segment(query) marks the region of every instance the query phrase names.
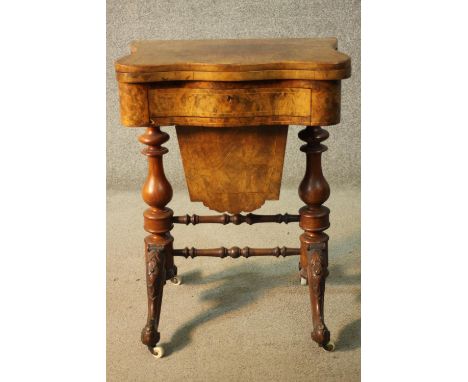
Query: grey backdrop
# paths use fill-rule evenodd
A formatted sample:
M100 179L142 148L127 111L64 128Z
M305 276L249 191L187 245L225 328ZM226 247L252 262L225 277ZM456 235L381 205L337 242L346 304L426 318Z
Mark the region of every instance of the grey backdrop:
M129 53L129 41L141 39L199 39L232 38L317 37L334 36L338 38L339 49L352 57L352 78L342 81L342 121L339 125L327 127L331 137L325 142L330 149L324 155L324 173L332 188L347 186L358 186L360 182L360 0L293 1L271 0L258 1L238 0L139 0L129 1L107 0L107 187L122 189L140 188L146 175L146 160L140 153L141 147L136 137L144 131L140 128L125 128L120 124L117 87L113 65L114 60ZM304 173L305 163L304 154L298 150L302 142L296 137L300 127L292 126L289 131L283 177L283 187L297 187ZM174 127L164 127L172 138L166 145L170 152L164 157L166 173L174 189L186 187Z

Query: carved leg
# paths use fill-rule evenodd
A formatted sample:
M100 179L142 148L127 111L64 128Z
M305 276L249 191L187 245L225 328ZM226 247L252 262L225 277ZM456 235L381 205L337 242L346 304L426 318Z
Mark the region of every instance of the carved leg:
M157 358L163 355L163 348L154 348L160 338L158 328L163 289L167 277L175 272L172 253L173 247L173 238L169 232L173 227L172 221L173 211L165 206L172 200L172 188L164 173L162 156L169 151L161 145L169 139L168 134L162 132L158 126L149 126L143 135L139 137L140 142L148 146L142 151L148 158L148 175L142 190L142 197L149 207L144 213L144 229L151 234L145 238L145 243L147 278L148 306L148 319L141 336L142 342L149 347Z
M329 343L330 339L330 333L324 322L324 303L325 281L328 274L328 261L327 244L326 243L314 244L310 244L307 253L308 265L307 272L309 283L309 287L313 325L313 330L311 334L312 339L321 346L326 346L330 347Z
M142 329L141 338L142 342L150 348L154 348L161 338L158 329L164 285L166 280L165 257L165 253L164 246L151 246L145 239L146 251L145 249L146 271L146 277L148 301L148 314L146 326Z
M301 244L300 257L301 277L306 277L309 285L313 324L312 339L327 350L333 350L334 346L330 342L330 334L324 322L324 303L325 281L328 274L328 236L323 231L329 227L329 209L322 205L328 198L330 193L330 188L322 173L321 162L321 154L328 149L321 142L328 138L329 134L320 127L309 126L299 133L299 138L307 143L301 147L301 151L306 152L306 173L299 187L299 196L306 205L300 209L300 227L305 231L300 237Z

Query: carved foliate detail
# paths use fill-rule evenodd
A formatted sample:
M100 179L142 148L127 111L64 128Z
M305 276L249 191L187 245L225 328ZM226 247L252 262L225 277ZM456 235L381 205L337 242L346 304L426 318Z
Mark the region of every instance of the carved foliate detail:
M162 276L164 269L162 269L163 261L161 258L162 256L161 254L165 247L160 247L162 248L156 250L152 250L148 253L147 268L147 279L148 297L153 301L155 300L157 295L155 285L158 278Z
M330 339L330 333L324 322L324 304L325 282L326 278L328 275L327 262L328 262L326 249L314 249L312 248L307 251L308 267L307 271L308 275L310 295L314 329L311 334L312 339L322 346L326 345Z
M158 343L160 336L158 329L163 289L166 280L165 269L165 251L164 246L155 246L151 250L147 248L146 255L146 279L148 303L148 315L147 322L144 328L143 328L141 336L142 342L148 346L153 347Z

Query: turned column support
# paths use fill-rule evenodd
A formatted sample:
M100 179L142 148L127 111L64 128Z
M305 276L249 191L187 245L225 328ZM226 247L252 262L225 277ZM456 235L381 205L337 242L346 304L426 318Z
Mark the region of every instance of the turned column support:
M300 219L299 226L305 231L300 237L301 244L300 253L300 275L308 280L313 323L312 339L327 350L332 349L329 344L330 334L324 322L324 303L325 281L328 274L328 235L323 232L329 227L329 209L322 205L328 198L330 194L330 188L322 173L321 154L328 149L321 142L327 139L329 135L327 131L318 126L308 126L299 133L299 138L307 143L300 148L306 155L306 171L303 179L299 187L299 196L306 205L300 209Z
M141 191L142 197L149 207L144 213L144 229L151 234L145 238L145 253L148 306L148 316L146 325L142 331L141 341L151 348L155 347L160 338L158 327L164 286L167 279L176 275L177 271L173 259L173 238L170 232L173 227L173 211L165 206L172 200L173 190L165 175L162 157L169 151L161 145L169 140L169 135L161 131L159 126L149 126L143 135L139 136L139 141L147 146L141 152L148 157L148 175Z
M165 176L162 157L169 150L161 145L169 140L169 135L161 131L159 126L151 126L146 129L144 134L139 137L139 141L147 146L141 152L148 157L148 174L141 192L143 200L150 206L144 213L144 229L151 234L149 237L154 244L161 244L171 248L166 248L166 276L168 279L174 277L177 273L172 254L172 245L173 239L170 233L173 227L173 211L165 206L172 200L173 192L171 185Z

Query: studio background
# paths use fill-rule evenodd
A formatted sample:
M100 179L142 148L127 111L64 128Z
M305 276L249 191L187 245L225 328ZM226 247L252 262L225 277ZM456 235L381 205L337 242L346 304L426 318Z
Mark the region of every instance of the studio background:
M107 7L107 371L109 381L308 381L360 381L360 21L360 2L336 0L318 1L265 0L129 1L107 0ZM338 350L329 354L317 347L310 337L312 326L308 288L299 285L297 258L175 259L184 281L182 286L165 285L159 330L167 355L159 360L153 359L138 338L146 319L146 293L143 251L143 211L147 207L141 199L140 189L147 175L147 162L137 137L144 132L144 128L124 128L119 121L119 101L113 61L129 53L129 42L141 39L183 39L325 37L337 37L339 50L349 55L352 61L352 77L342 81L341 124L325 128L331 135L325 143L330 149L323 154L323 171L331 187L331 195L326 205L331 209L329 235L329 270L325 298L325 319ZM298 224L226 225L205 224L190 226L176 225L172 231L175 248L192 247L204 248L247 246L258 248L277 246L298 247L301 231ZM305 171L305 155L299 149L303 142L296 136L303 127L291 126L288 135L280 201L267 201L257 214L296 213L303 204L296 193ZM163 157L166 174L174 189L174 198L168 205L176 215L191 214L211 215L217 213L189 200L174 127L162 127L171 137L164 145L170 152Z

